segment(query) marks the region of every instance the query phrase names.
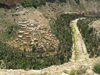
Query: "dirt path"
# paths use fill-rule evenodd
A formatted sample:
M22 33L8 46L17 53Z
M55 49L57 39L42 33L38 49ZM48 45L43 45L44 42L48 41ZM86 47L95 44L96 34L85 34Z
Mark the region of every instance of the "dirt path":
M73 34L75 37L75 43L74 42L73 44L73 48L72 49L73 53L72 51L72 56L71 61L75 61L75 53L74 46L75 46L74 43L75 45L76 43L76 49L78 54L77 55L77 60L82 60L90 58L89 57L88 53L87 52L86 47L83 40L80 32L77 26L77 21L80 19L76 19L72 21L71 24L72 24L74 29L75 29L75 33ZM80 18L83 19L85 18Z

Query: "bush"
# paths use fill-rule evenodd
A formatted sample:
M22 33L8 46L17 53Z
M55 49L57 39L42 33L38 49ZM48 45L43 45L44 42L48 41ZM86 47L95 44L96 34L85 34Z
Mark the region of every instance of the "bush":
M85 74L86 70L87 69L81 69L77 70L73 70L68 74L71 75L81 75Z
M41 5L46 5L46 0L39 0L41 1L37 0L39 1L34 1L30 0L32 1L24 0L26 1L22 1L21 4L23 7L32 7L32 6L36 8Z
M33 53L36 49L35 45L33 45L32 50Z
M25 2L23 1L20 3L23 5L25 5Z
M86 69L79 69L81 70L76 70L77 75L81 75L86 73Z
M33 7L37 8L38 4L37 3L33 1L32 6L33 4Z
M41 3L44 5L46 5L46 0L41 0Z
M68 74L71 75L75 75L75 70L73 70Z
M80 4L80 0L75 0L75 2L79 5Z
M100 62L98 63L96 63L93 68L93 71L96 73L100 74Z
M66 2L66 0L58 0L61 2Z

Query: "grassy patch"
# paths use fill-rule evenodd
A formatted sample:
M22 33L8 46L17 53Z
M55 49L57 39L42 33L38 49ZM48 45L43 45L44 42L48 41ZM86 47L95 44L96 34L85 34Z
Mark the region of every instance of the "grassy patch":
M85 74L86 70L87 69L82 69L78 70L73 70L68 74L71 75L81 75Z
M3 32L2 32L1 36L4 41L6 38L6 40L12 37L14 38L16 34L16 31L20 28L16 23L15 25L11 25L7 26Z
M77 75L81 75L86 73L86 69L79 69L81 70L76 70Z
M19 14L12 14L12 16L19 16Z
M75 75L75 70L73 70L68 74L71 75Z
M98 63L96 63L93 67L93 71L96 73L100 74L100 62Z
M20 29L20 25L19 27L18 24L13 22L12 23L3 19L1 20L0 21L0 27L1 25L0 34L0 40L4 41L7 40L12 37L13 39L15 37L16 33L17 30Z
M77 48L76 41L75 37L76 39L75 32L76 31L73 25L73 23L69 24L71 25L73 35L72 36L73 41L74 45L75 55L75 60L77 60L78 56Z

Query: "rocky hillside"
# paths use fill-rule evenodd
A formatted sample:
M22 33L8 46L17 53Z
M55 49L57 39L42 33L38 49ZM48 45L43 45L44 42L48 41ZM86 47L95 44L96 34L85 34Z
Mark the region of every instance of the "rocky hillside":
M92 71L94 64L100 61L100 57L94 58L86 58L88 59L85 58L86 52L84 56L84 52L83 51L86 49L82 49L84 50L82 51L79 51L81 49L78 49L78 54L79 53L81 52L82 53L77 55L80 56L78 57L83 56L83 58L81 58L76 61L71 61L67 63L65 63L61 65L55 65L39 70L28 70L28 71L20 69L21 70L18 70L14 69L16 70L8 69L10 70L6 69L1 69L0 72L1 75L6 75L4 74L9 75L71 75L70 72L75 70L77 74L74 75L100 75ZM97 22L98 25L99 22L98 21L94 21L93 25L92 23L93 27ZM76 23L77 19L73 21L72 22ZM79 42L82 40L78 39L78 43ZM76 32L77 35L78 31L77 33L78 29ZM80 36L82 35L80 34L79 34ZM77 37L80 38L82 37ZM77 27L76 25L75 27Z
M54 15L55 14L64 13L62 12L69 13L74 13L72 12L77 13L81 13L82 14L83 13L87 16L94 16L92 15L96 16L94 15L99 16L100 14L99 15L100 11L100 8L99 10L100 6L99 4L100 2L99 0L80 0L80 3L78 4L74 1L76 0L67 0L67 2L66 3L60 2L52 2L54 3L48 2L47 1L46 6L38 7L39 10L43 13L44 13L45 17L46 17L49 18L47 17Z
M53 12L58 12L56 13L60 12L61 13L63 11L67 13L68 12L75 12L82 13L93 14L97 13L95 14L99 14L100 10L99 7L100 7L99 3L100 5L100 1L98 0L46 0L46 6L39 7L41 11L44 11L42 8L47 8L44 10L49 12L46 12L49 14ZM23 1L21 0L0 0L0 3L3 3L9 6L10 6L17 3L18 2Z
M4 42L3 46L4 47L0 49L6 49L10 47L5 48L6 44L9 46L13 47L10 51L16 48L17 48L23 51L22 54L19 53L23 60L21 61L18 58L15 64L15 57L13 57L13 54L17 55L16 52L17 51L12 51L12 53L6 50L6 52L10 53L11 58L9 57L5 57L6 54L1 54L5 50L0 51L1 52L0 54L2 57L3 58L0 57L0 59L7 59L8 61L3 61L3 62L0 66L2 68L1 66L6 66L11 69L5 69L7 67L3 67L4 69L0 69L0 75L44 75L66 75L70 73L70 71L75 70L75 72L79 73L80 75L99 75L92 71L95 61L96 63L99 59L100 61L100 57L96 58L95 59L95 55L93 58L89 58L88 50L86 48L83 37L78 28L77 25L78 17L77 19L72 21L73 26L72 29L75 29L72 37L74 38L73 42L72 53L72 59L70 59L68 63L65 62L64 64L60 65L54 65L57 63L60 63L60 60L57 60L55 59L59 57L61 60L65 61L67 60L63 58L64 55L58 56L57 57L53 55L60 55L60 51L58 54L57 51L59 40L59 38L64 41L66 41L62 39L65 37L66 38L65 34L61 36L58 38L52 33L51 32L50 23L53 17L56 20L56 15L58 16L63 13L68 13L72 14L73 13L77 13L86 16L94 17L95 16L100 16L100 1L98 0L66 0L66 2L62 2L62 0L53 0L55 1L50 0L46 0L46 5L42 5L37 7L37 8L32 7L28 7L24 8L20 3L16 5L17 6L11 9L0 8L0 41ZM59 33L60 32L64 33L63 30L67 30L71 33L68 29L68 27L66 28L62 27L61 26L62 30L59 29L60 28L59 25L61 19L61 25L64 25L70 23L70 21L66 22L63 21L65 17L67 21L67 19L64 15L63 18L59 19L59 21L56 21L58 24L56 24L55 28L54 28L57 33L56 28L58 28ZM98 31L97 33L99 37L100 35L100 20L96 20L98 21L93 21L91 26L92 26ZM14 3L18 2L22 0L13 0L15 1L9 0L1 0L1 3L3 3L10 6L11 5L16 4ZM50 64L54 64L52 66L42 69L40 68L43 67L45 65L48 66L49 58L47 59L48 55L50 58L50 54L51 55L55 57L51 57ZM67 44L70 46L72 46L68 43L63 43L62 44L62 40L60 45L61 48L60 49L64 50L67 46L64 45ZM16 65L16 68L22 67L21 68L25 67L26 70L20 69L15 70L10 68L12 67L14 68L15 66ZM42 67L38 66L38 69L40 69L40 70L33 70L34 68L37 69L37 65L37 63L41 63L39 65L42 63L43 65ZM26 61L25 59L31 57L33 58L29 59L27 59L31 61ZM64 53L65 57L71 54ZM30 52L30 48L35 54L32 55L32 52ZM22 66L17 66L16 63L18 63L18 65L22 64ZM53 45L55 47L49 47L49 45ZM38 54L42 52L43 49L44 54ZM24 34L28 34L28 36L23 36ZM32 46L33 44L38 47L37 48L33 46ZM33 55L37 57L38 59L34 58ZM82 73L80 74L80 70L82 69ZM36 61L35 65L32 64ZM33 66L28 65L29 63ZM70 28L72 26L69 26L69 30ZM28 42L26 38L30 39L28 40ZM68 38L69 40L73 38ZM25 55L24 52L27 52ZM76 44L78 45L75 46L75 43ZM39 49L38 51L35 49ZM35 52L34 50L36 50L36 54ZM50 53L49 55L49 51L51 51ZM25 64L27 62L27 67L26 64ZM47 63L45 64L44 65L43 63ZM57 27L56 27L57 25L59 26ZM68 34L70 35L71 34L67 33ZM29 45L26 44L30 43L29 44ZM29 46L30 44L31 46L31 47ZM99 51L98 49L97 53ZM8 62L10 61L11 59L11 62ZM25 62L25 63L23 63L21 62ZM79 1L78 3L76 2ZM22 39L24 40L19 40ZM46 51L47 48L47 53ZM52 61L57 61L55 62ZM14 64L13 66L12 63ZM37 42L38 40L38 44ZM76 50L75 49L76 46ZM53 53L52 51L53 49ZM77 59L76 57L77 55ZM45 62L44 60L45 58ZM31 71L30 69L31 67Z

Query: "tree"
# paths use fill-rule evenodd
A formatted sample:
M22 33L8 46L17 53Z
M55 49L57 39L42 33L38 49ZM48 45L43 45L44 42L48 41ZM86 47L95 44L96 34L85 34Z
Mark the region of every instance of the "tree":
M79 5L80 4L80 0L75 0L75 2Z
M35 45L33 45L32 50L32 52L35 52L36 49Z
M33 1L32 6L33 4L33 7L37 8L38 4L37 3Z

